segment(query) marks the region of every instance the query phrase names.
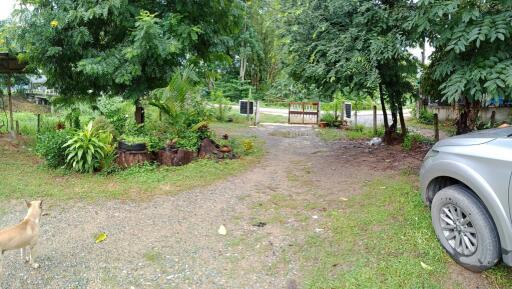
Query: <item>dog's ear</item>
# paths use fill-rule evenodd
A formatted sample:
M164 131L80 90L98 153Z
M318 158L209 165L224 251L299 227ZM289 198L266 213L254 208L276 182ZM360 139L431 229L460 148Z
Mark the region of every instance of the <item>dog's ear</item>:
M26 203L27 208L30 208L31 204L29 201L25 200L25 205Z

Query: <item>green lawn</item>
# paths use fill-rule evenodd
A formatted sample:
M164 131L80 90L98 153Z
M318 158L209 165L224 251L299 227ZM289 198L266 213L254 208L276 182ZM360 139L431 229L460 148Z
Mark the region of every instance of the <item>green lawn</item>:
M317 136L321 139L327 142L334 141L342 139L356 140L365 139L370 139L376 136L382 136L383 134L383 129L379 127L375 136L373 129L364 127L360 127L355 130L343 130L335 128L325 128L316 130Z
M313 289L350 288L464 288L448 275L448 267L451 260L438 243L432 228L429 211L418 196L417 175L402 174L398 176L377 179L365 185L365 192L346 201L341 209L329 212L324 225L329 234L325 238L316 233L309 236L303 250L303 262L308 265L305 288ZM499 266L482 274L498 288L512 288L511 270L503 265Z
M260 113L260 117L259 119L260 123L288 123L288 117L286 116L278 115L274 115L270 114Z
M452 136L455 135L456 129L456 128L453 123L449 121L444 121L446 122L440 122L439 125L439 130L445 132L448 136ZM419 122L416 118L411 118L406 121L407 125L414 128L434 130L434 126L432 125L427 124Z

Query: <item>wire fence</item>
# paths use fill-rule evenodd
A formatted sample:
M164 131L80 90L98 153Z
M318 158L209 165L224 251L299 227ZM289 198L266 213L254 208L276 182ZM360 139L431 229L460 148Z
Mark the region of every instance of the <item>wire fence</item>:
M44 132L49 131L55 129L59 121L59 117L48 113L44 114L42 113L18 112L13 112L14 123L14 127L18 134L28 136L35 136L39 132ZM9 114L2 111L0 111L0 133L8 133L10 125L9 122Z

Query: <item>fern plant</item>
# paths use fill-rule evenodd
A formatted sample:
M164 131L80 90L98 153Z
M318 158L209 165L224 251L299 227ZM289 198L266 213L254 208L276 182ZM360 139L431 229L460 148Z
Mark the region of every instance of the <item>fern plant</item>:
M106 154L110 154L114 151L111 145L112 141L112 135L107 132L96 130L93 127L93 123L90 121L86 128L76 133L63 147L66 148L66 165L73 170L82 173L91 173L105 165L104 160Z

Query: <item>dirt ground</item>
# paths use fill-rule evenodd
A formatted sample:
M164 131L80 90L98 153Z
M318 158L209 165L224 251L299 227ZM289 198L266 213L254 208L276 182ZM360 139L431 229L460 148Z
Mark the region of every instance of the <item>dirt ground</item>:
M144 202L111 201L93 204L76 202L60 203L46 201L48 215L42 218L38 261L42 268L34 270L22 263L17 252L5 252L0 288L270 288L303 288L303 275L299 254L291 254L289 248L302 244L306 235L313 233L323 234L318 222L326 211L337 207L343 200L361 192L362 184L391 171L417 171L425 152L403 153L400 147L387 148L383 146L371 147L360 141L341 141L326 143L317 138L313 129L304 127L267 126L253 130L266 141L267 155L249 171L206 188L199 189L173 196L163 196ZM0 205L0 226L17 223L25 215L25 209L19 200ZM449 274L468 288L490 288L484 278L453 265ZM95 244L95 237L100 231L109 235L103 243ZM221 235L217 232L221 224L227 228L227 235Z

